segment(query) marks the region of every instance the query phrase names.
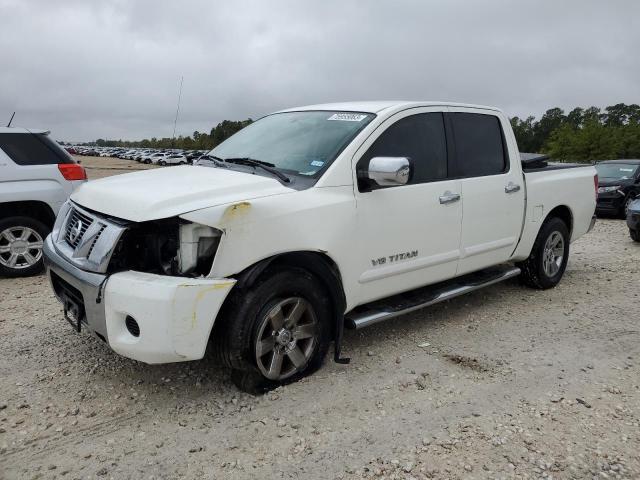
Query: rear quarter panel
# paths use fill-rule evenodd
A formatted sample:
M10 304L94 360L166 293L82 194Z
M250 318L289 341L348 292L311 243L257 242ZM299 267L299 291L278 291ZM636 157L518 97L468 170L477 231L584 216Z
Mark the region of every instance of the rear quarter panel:
M0 203L22 201L40 201L47 204L56 215L61 206L69 196L74 187L73 182L65 180L56 165L17 165L0 149Z
M527 194L525 218L521 240L514 253L512 260L524 260L529 256L539 230L544 221L552 210L559 206L567 206L571 212L572 218L572 225L571 242L575 241L587 232L593 215L595 211L596 201L594 182L596 171L593 166L581 167L528 173L524 173Z

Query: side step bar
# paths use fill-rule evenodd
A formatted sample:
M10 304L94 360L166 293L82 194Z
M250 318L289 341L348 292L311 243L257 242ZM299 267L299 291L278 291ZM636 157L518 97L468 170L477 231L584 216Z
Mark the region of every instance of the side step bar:
M494 267L462 276L457 278L400 294L357 307L345 315L345 327L352 329L359 329L438 303L442 302L479 289L518 276L521 272L520 268L508 265Z

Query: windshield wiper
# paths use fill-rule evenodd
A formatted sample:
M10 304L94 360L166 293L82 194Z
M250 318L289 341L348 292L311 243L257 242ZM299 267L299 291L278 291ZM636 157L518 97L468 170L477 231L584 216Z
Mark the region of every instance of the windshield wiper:
M286 183L290 183L291 179L281 172L275 169L275 165L271 163L246 157L240 157L236 158L228 158L224 159L225 162L243 165L253 166L254 168L258 167L263 169L268 172L276 176L281 180Z

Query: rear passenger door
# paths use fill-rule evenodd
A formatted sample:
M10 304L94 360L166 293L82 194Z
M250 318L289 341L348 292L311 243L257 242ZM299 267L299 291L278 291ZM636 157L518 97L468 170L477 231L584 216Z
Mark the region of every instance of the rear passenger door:
M454 177L460 179L463 213L460 250L461 256L458 265L458 275L470 272L507 261L516 246L522 227L525 198L524 182L521 171L510 164L510 158L517 158L518 154L514 145L510 145L504 133L509 126L504 124L506 119L496 113L474 109L450 107L450 112L447 116L447 131L452 140L450 174Z

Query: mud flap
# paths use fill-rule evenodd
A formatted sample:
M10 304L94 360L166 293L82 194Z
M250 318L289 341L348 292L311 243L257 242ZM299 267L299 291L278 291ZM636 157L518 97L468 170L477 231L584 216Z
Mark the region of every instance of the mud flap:
M336 334L335 338L334 351L334 362L340 364L349 364L351 359L347 357L341 358L341 345L343 336L344 328L344 316L340 315L337 315Z

